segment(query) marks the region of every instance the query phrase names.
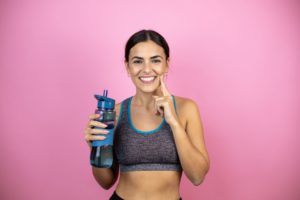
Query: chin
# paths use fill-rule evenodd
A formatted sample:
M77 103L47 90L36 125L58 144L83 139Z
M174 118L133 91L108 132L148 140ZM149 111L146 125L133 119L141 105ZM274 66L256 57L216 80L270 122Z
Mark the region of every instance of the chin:
M140 84L137 88L141 91L145 93L155 93L159 87L157 86L152 85L154 86L140 86Z
M153 93L158 89L156 88L140 88L139 86L139 90L145 93Z

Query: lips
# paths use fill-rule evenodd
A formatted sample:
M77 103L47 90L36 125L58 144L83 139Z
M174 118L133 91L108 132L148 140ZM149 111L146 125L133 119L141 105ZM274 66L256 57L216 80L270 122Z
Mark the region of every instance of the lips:
M146 84L153 83L157 76L142 76L138 78L142 81L140 82L142 82Z

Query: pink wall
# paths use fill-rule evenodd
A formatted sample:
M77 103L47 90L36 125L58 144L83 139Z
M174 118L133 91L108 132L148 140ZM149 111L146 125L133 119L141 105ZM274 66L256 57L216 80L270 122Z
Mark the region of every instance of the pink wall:
M80 0L38 1L0 1L0 118L0 149L0 199L6 200L95 199L108 199L114 188L107 192L99 187L93 178L89 164L89 150L84 140L83 131L89 115L97 105L93 95L108 87L110 95L119 101L134 94L135 90L125 71L123 64L123 51L126 40L134 32L144 28L157 30L165 36L171 47L171 70L166 83L173 94L194 99L199 105L204 125L206 141L211 160L211 168L204 183L198 187L194 187L185 177L182 183L181 192L184 199L223 200L300 200L300 158L297 148L300 130L300 96L299 92L300 64L300 4L295 1L191 1L162 3L158 0L149 2L141 1L104 1Z

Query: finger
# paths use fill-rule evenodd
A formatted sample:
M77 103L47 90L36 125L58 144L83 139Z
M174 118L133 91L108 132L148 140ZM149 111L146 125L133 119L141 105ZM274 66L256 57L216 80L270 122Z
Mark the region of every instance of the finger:
M160 115L160 113L157 106L158 100L161 98L159 96L153 95L154 100L155 102L154 103L155 111L155 115Z
M92 129L89 131L91 134L107 134L111 131L109 131L105 129L94 129L96 128Z
M164 108L162 102L163 101L156 101L156 108L159 114L163 117L164 112Z
M88 122L88 127L92 127L95 128L93 127L106 128L107 126L107 125L103 123L96 121L92 120Z
M162 106L158 106L158 110L161 116L163 117L164 113L163 107Z
M89 142L95 140L103 140L107 138L105 136L91 135L86 135L85 138L85 140Z
M89 114L89 119L90 119L93 120L91 119L96 119L100 117L100 114L91 114L90 116Z
M170 96L170 94L166 87L166 86L163 79L163 75L161 75L160 78L161 85L161 89L163 94L163 96Z
M156 102L159 101L164 100L166 98L163 96L157 96L153 95L153 99L154 98Z

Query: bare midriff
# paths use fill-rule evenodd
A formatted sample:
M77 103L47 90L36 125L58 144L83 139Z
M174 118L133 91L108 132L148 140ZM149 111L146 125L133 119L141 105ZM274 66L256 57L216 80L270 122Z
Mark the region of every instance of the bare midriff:
M147 200L178 200L180 197L179 189L182 172L180 171L132 171L130 172L121 172L119 182L116 188L116 192L118 195L126 200L142 200L140 199Z

